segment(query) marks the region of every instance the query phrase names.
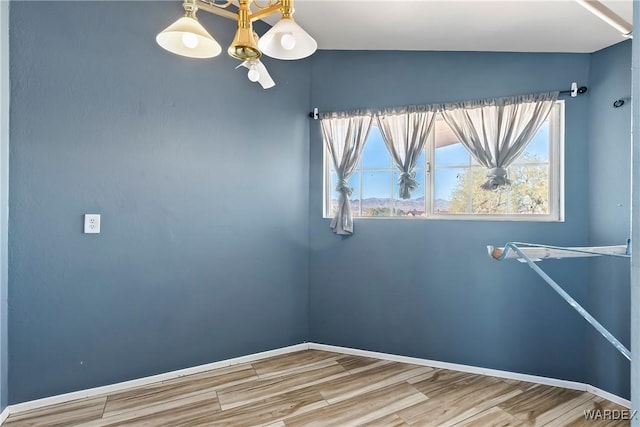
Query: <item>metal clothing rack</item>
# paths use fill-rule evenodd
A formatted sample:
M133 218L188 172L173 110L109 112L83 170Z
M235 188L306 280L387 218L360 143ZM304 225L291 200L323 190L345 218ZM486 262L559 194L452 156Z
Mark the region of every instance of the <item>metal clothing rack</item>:
M631 258L631 250L630 239L626 245L594 247L561 247L528 243L514 242L507 243L503 248L496 248L487 245L487 250L492 258L497 260L516 259L527 264L532 269L573 308L617 349L629 360L631 360L631 352L585 309L574 299L556 282L535 263L543 259L556 258L567 258L591 256L611 256L625 258Z

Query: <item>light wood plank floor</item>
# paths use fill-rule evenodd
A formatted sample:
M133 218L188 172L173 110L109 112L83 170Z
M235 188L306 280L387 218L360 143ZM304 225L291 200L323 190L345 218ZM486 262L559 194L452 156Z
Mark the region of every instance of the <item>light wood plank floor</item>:
M587 421L584 416L584 410L625 409L591 394L529 383L463 373L447 370L310 350L219 369L107 395L89 398L13 415L3 424L8 427L29 426L234 426L296 427L301 426L437 426L484 426L629 426L629 421Z

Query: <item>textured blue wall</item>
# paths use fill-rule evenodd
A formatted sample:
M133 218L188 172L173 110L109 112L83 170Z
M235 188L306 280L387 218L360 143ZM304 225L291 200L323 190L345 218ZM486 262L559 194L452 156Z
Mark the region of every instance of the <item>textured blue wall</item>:
M631 41L627 41L592 54L589 81L590 97L588 121L589 125L589 232L591 245L605 245L622 244L629 237L630 215L630 155L631 103L628 98L621 108L612 108L613 101L631 96ZM589 298L592 314L629 348L630 312L629 261L621 259L600 258L589 261ZM629 394L630 363L596 331L589 329L587 336L586 349L588 357L589 381L593 385L627 398Z
M628 234L628 209L622 196L629 186L624 170L618 170L627 157L622 141L628 110L611 110L611 101L625 95L625 44L591 55L416 52L318 52L311 60L291 62L265 61L278 85L266 92L247 81L245 72L232 70L237 63L225 56L206 61L190 60L166 53L155 45L154 35L181 14L175 3L16 3L11 8L12 98L10 265L9 403L101 385L296 343L307 340L594 383L623 396L628 386L626 366L599 336L528 268L515 262L495 262L486 257L485 245L520 240L566 245L617 243ZM373 220L356 220L356 235L345 240L332 234L322 214L322 142L317 121L309 124L305 114L310 104L324 111L462 100L567 88L571 81L590 84L590 94L566 102L566 222L558 223ZM624 270L596 260L545 261L545 268L583 304L596 307L616 333L625 334L624 313L600 285L615 283L613 299L624 301ZM224 45L233 34L233 23L204 14L200 19ZM97 236L82 235L82 213L97 212L103 214L103 233ZM616 145L608 148L599 141L613 133ZM611 176L601 166L600 157L614 166Z
M7 406L8 396L8 347L7 343L8 331L7 313L8 269L8 170L9 130L9 97L10 93L9 70L9 2L0 2L0 412Z
M11 68L12 78L10 198L9 403L82 389L303 342L307 339L308 239L308 121L310 61L265 61L278 85L267 91L247 80L246 71L233 70L238 63L224 54L212 60L190 60L166 52L155 44L155 35L182 14L176 2L14 2L11 9ZM225 46L233 37L234 23L203 13L201 20ZM83 213L102 213L102 235L82 235Z
M565 185L566 191L566 223L492 222L364 219L356 220L354 236L342 240L329 230L329 219L322 219L322 142L318 121L311 125L310 182L310 334L311 341L580 381L586 381L584 345L586 323L532 271L518 262L494 262L486 255L485 244L499 245L514 240L564 245L585 245L588 241L588 190L587 125L589 94L566 101ZM532 54L441 52L333 52L315 54L312 61L312 105L324 111L451 101L520 94L569 88L571 81L587 84L590 59L588 54ZM583 304L587 298L587 264L584 260L545 261L545 268Z

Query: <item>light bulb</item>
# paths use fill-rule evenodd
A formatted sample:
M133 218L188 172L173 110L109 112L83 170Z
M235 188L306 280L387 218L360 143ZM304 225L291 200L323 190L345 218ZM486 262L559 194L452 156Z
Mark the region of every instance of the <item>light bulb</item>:
M260 74L255 65L251 65L247 74L249 80L253 82L257 82L260 78Z
M185 47L192 49L196 48L198 44L198 36L192 33L185 32L182 36L182 43L183 43Z
M296 40L294 36L290 33L286 33L281 36L280 43L283 49L287 50L291 50L295 47L296 43Z

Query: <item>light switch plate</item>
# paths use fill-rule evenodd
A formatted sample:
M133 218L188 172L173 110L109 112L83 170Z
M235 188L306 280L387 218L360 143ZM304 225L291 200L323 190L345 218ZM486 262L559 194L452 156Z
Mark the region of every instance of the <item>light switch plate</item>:
M101 214L84 214L84 234L99 234L100 232Z

